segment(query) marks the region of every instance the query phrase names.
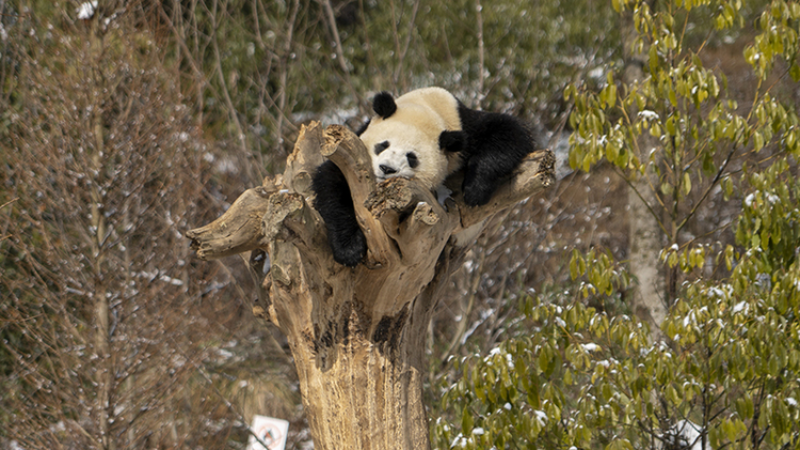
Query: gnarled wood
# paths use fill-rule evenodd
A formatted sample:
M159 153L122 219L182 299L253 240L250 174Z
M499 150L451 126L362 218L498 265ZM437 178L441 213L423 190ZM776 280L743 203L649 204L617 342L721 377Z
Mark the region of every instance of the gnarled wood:
M261 230L261 221L268 204L269 199L276 189L269 186L262 186L246 190L222 216L210 224L187 232L186 236L192 240L192 247L201 259L210 260L245 252L260 247L263 234Z
M554 178L552 153L544 149L529 156L512 178L502 185L488 206L466 207L458 194L441 205L435 195L412 180L396 178L376 185L367 151L359 139L343 126L332 126L323 131L317 123L303 129L282 177L266 178L262 187L246 191L223 216L211 224L187 233L201 258L209 259L249 250L266 251L271 265L261 287L269 292L268 304L258 304L253 312L277 325L287 335L298 373L306 412L317 449L425 449L430 447L422 393L424 362L424 337L443 285L460 265L466 251L488 218L549 186ZM327 242L324 223L311 205L310 181L316 167L322 162L322 155L330 159L342 170L351 188L355 209L370 248L364 263L352 269L335 263Z

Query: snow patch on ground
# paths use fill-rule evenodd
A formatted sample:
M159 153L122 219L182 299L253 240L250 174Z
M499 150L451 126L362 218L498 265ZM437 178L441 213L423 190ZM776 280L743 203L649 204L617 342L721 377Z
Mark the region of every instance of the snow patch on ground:
M81 20L87 20L92 18L98 5L98 1L94 0L96 1L86 2L82 3L76 10L77 18Z

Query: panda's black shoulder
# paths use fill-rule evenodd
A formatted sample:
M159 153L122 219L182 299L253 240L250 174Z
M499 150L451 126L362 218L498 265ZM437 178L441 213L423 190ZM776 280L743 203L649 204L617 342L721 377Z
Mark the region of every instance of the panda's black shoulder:
M503 142L508 146L506 151L516 154L527 154L539 146L539 140L538 133L526 123L513 115L502 113L478 110L467 107L458 99L457 106L462 128L467 137L467 152L472 153L479 150L475 146L482 147L493 142Z
M458 113L461 123L462 131L464 131L469 137L481 131L480 123L487 113L484 111L477 110L467 107L464 103L457 99L456 98Z

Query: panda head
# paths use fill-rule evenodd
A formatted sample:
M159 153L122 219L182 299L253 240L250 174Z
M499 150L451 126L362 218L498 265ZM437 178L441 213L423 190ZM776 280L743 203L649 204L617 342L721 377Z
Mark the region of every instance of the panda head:
M387 92L382 92L373 99L373 108L376 114L362 131L360 137L370 154L374 173L379 182L392 177L414 178L427 187L432 188L439 186L458 164L458 152L463 148L465 141L464 133L458 130L447 130L453 126L448 124L447 117L422 98L402 96L397 101ZM451 110L457 113L454 105Z

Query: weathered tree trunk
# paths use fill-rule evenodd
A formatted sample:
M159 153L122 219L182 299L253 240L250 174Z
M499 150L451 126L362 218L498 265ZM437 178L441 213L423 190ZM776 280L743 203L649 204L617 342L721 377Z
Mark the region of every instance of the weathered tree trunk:
M663 247L662 242L663 233L660 228L653 208L658 205L653 186L659 186L658 181L649 171L632 181L627 190L629 233L629 264L630 272L638 282L634 289L631 299L631 307L639 319L650 324L652 336L657 337L661 335L660 328L668 313L663 298L665 284L664 267L659 258L659 254ZM643 68L646 63L644 56L647 52L637 53L634 43L636 35L630 18L625 17L622 26L626 33L624 45L625 56L628 61L623 76L623 80L627 86L637 85L645 79ZM640 138L638 147L642 153L637 155L641 161L646 161L650 150L661 145L645 132ZM638 112L634 103L631 107L629 114L634 118Z
M515 177L499 189L490 205L468 209L459 195L441 205L432 193L412 180L398 178L376 185L366 148L354 134L340 126L330 126L324 132L317 123L303 129L283 175L265 179L263 186L245 191L224 215L207 226L188 232L199 257L206 260L251 250L251 270L264 278L254 313L276 325L287 336L299 376L303 401L316 449L426 449L430 447L422 391L426 331L441 290L451 273L460 266L464 253L490 217L549 185L553 181L553 154L546 150L535 152L523 163ZM350 185L356 212L370 247L365 263L352 269L335 263L327 242L324 223L310 204L312 174L326 156L343 171Z

